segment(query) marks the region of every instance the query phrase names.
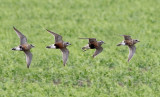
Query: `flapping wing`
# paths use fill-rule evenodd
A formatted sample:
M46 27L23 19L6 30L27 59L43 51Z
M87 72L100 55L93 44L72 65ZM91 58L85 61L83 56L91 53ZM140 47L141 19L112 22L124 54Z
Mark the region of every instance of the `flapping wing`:
M53 32L49 30L46 30L55 36L55 43L60 42L62 42L62 36Z
M32 53L29 51L24 51L26 56L27 67L28 69L30 65L32 60Z
M97 38L89 38L89 43L92 43L97 42L96 39Z
M96 56L103 51L103 48L102 47L98 47L97 49L96 47L96 50L93 56L94 58Z
M125 37L123 38L126 40L132 40L131 36L127 35L121 35Z
M14 27L13 28L20 39L20 45L27 43L27 38L19 31Z
M97 42L96 39L97 38L78 38L81 39L88 39L89 41L89 43Z
M67 48L63 48L59 50L61 50L62 51L63 55L63 61L64 67L66 63L69 55L69 52Z
M129 47L129 51L128 62L130 61L134 54L136 50L136 48L133 44L132 46L127 46Z

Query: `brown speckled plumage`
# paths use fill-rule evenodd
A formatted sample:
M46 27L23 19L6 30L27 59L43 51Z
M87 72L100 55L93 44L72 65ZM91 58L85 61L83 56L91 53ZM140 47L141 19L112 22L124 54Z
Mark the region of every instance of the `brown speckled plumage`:
M17 47L11 49L13 50L17 50L18 49L20 51L24 51L24 52L26 56L27 67L28 69L30 65L32 60L32 53L30 51L31 48L35 46L32 45L27 43L27 38L18 30L14 27L13 28L20 39L20 45Z
M133 56L136 50L135 44L138 42L141 42L138 40L130 38L132 37L127 35L121 35L124 37L124 41L120 42L122 43L117 44L117 46L126 45L130 48L129 49L128 62L129 62Z
M89 43L81 49L84 51L86 51L86 49L96 49L95 53L93 54L93 58L103 51L103 48L100 46L105 42L101 41L97 41L96 38L78 38L81 39L88 39L89 41Z
M56 33L49 30L46 30L53 35L54 35L55 39L55 44L53 44L49 46L45 47L48 48L52 48L52 46L56 48L54 49L60 49L62 51L63 55L63 65L65 66L66 63L69 55L69 50L66 48L68 45L72 45L68 42L64 42L62 39L62 36L58 34L56 34Z

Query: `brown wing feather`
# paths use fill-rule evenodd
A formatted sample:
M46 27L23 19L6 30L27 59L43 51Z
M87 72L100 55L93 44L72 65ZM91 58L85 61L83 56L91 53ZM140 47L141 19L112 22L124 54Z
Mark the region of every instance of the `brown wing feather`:
M32 60L32 53L29 51L24 51L26 56L27 67L28 69L30 65Z
M63 48L59 50L61 50L62 51L63 55L63 61L64 67L66 63L69 55L69 52L67 48Z
M123 38L126 40L132 40L131 36L127 35L121 35L125 37Z
M55 43L60 42L62 42L62 36L56 33L46 29L46 30L55 36Z
M28 43L27 42L27 38L18 30L14 27L13 28L20 39L20 45Z
M92 43L97 42L96 39L97 38L89 38L89 43Z
M136 50L136 48L133 44L132 46L127 46L129 47L129 51L128 62L130 61L134 54Z
M93 56L94 58L96 56L103 51L103 48L102 47L98 47L97 49L96 47L96 50Z
M89 43L97 42L96 39L97 38L78 38L81 39L89 39Z

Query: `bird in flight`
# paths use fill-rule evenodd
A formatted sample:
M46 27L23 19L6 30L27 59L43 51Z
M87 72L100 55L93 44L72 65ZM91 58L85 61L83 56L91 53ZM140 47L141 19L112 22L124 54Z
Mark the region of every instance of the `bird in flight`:
M96 56L103 51L103 47L102 49L101 45L104 44L104 41L97 41L96 38L78 38L81 39L88 39L89 41L89 42L86 46L82 47L82 50L85 51L88 49L96 49L96 50L92 57L94 58Z
M25 37L19 30L17 30L14 26L13 28L20 39L20 45L16 47L12 48L12 50L19 51L23 51L24 52L26 56L27 67L28 69L30 65L32 60L32 52L31 54L30 49L34 47L32 44L28 44L27 41L26 35Z
M62 51L63 55L63 65L65 66L66 63L69 55L69 49L68 51L67 46L72 45L68 42L64 42L62 39L62 36L58 34L56 34L56 33L49 30L46 30L53 35L54 35L55 39L55 44L50 45L45 48L54 49L60 49Z
M133 56L136 50L135 44L139 42L140 42L140 41L136 39L132 39L131 36L127 35L121 35L124 37L124 41L123 41L120 43L116 45L119 46L124 45L125 47L125 45L129 47L129 49L128 62L129 62Z

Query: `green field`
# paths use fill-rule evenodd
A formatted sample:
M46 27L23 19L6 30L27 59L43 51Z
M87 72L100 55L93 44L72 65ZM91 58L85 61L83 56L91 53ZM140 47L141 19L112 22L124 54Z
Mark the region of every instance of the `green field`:
M0 75L0 97L160 97L160 42L160 0L0 0ZM17 51L13 51L10 49L19 45L19 39L16 33L13 29L13 25L24 34L28 39L28 42L36 46L31 51L33 55L33 59L29 70L27 69L25 59L25 53ZM71 43L72 45L67 47L70 51L69 59L65 67L63 66L61 50L49 49L45 49L46 46L54 43L54 37L44 29L48 29L57 33L63 36L63 40ZM97 38L97 40L103 40L106 44L102 45L105 50L94 59L91 57L95 50L89 50L84 52L80 49L87 44L88 40L79 40L80 37L90 37ZM123 40L123 37L119 36L124 34L131 35L133 39L138 39L142 42L136 44L137 50L130 63L127 62L128 52L128 47L126 46L117 47L116 45Z

